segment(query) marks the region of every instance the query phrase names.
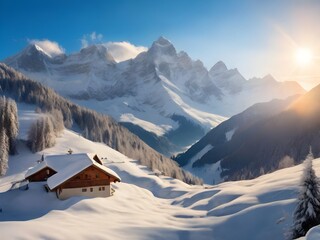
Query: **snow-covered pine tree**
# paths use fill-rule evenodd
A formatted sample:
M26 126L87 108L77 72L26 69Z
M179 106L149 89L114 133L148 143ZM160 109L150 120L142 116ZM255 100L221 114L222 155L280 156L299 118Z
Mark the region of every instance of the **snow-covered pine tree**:
M16 139L18 135L19 128L18 113L17 106L15 101L11 99L7 99L6 104L6 112L7 134L9 142L9 152L12 156L13 155L17 153L16 144Z
M313 227L320 224L320 198L319 181L316 175L312 165L313 156L310 148L310 151L304 163L304 169L303 174L301 180L301 188L300 193L298 199L298 203L296 208L294 214L292 233L292 239L298 238L302 236L305 236L308 230Z
M7 170L8 166L8 154L16 154L16 138L18 134L19 125L18 121L17 112L17 107L15 101L11 99L6 99L8 98L4 97L0 97L0 176L5 174Z
M0 127L0 149L1 147L0 156L0 176L4 175L6 173L8 166L8 155L9 149L8 138L5 131L3 127Z
M63 128L63 122L62 117L57 117L57 118L49 113L47 113L47 115L42 117L32 124L29 130L28 137L28 144L32 152L35 152L40 151L46 148L54 146L55 142L55 138Z
M28 134L28 142L29 148L30 148L32 152L37 152L38 149L41 149L42 145L42 139L41 134L42 130L41 125L42 121L40 120L42 119L38 120L31 125Z
M54 146L55 142L55 136L54 127L51 118L48 116L47 116L43 119L44 129L44 135L43 133L44 139L44 144L45 148Z
M0 124L3 128L8 139L9 148L9 152L12 156L13 155L17 153L16 146L16 139L18 135L19 128L18 115L17 106L15 101L9 98L4 97L0 97L0 116L2 116L2 118Z

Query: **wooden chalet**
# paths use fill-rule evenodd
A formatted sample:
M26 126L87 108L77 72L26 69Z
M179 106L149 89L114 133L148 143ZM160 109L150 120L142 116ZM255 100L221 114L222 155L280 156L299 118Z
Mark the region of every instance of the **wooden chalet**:
M96 155L90 154L69 154L67 155L57 155L47 156L34 167L28 170L25 178L30 182L46 181L46 188L50 191L55 191L58 198L61 199L66 199L72 196L81 195L79 196L102 197L107 197L112 195L110 185L111 183L120 182L120 177L112 170L102 165L101 161Z

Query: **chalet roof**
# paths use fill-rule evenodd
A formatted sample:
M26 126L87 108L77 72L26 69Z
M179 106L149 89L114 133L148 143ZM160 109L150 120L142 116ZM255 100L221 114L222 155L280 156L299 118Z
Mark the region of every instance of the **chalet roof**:
M52 169L58 173L55 174L47 179L47 183L50 189L54 189L55 188L78 173L90 166L95 166L108 174L113 176L120 181L120 177L113 171L105 166L100 164L94 160L95 154L83 153L78 154L74 154L54 155L48 155L44 157L44 161L41 162L34 167L29 169L26 174L26 178L38 172L47 167Z
M48 167L48 166L45 161L43 161L39 163L33 167L29 168L26 173L25 176L25 178L27 178L38 172L43 169L47 167Z
M43 161L39 163L35 166L31 168L29 168L26 174L26 178L30 176L47 167L48 167L58 172L65 168L66 167L71 164L77 163L86 159L89 160L86 158L93 159L94 154L90 154L83 153L79 154L74 154L54 155L45 155Z

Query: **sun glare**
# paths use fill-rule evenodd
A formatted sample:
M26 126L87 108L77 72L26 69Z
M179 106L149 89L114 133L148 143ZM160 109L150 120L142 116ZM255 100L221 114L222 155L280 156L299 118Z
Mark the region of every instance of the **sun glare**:
M310 49L306 48L299 48L296 52L296 59L297 63L301 66L305 66L311 63L313 56L312 51Z

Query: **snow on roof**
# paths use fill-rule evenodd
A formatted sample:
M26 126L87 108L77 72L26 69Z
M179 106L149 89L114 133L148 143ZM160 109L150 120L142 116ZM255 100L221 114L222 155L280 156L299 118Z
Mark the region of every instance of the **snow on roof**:
M91 161L79 161L79 163L75 164L71 164L69 165L65 168L47 179L47 184L51 190L72 177L76 174L80 172L93 164L92 163Z
M115 172L108 168L96 162L93 158L96 154L82 153L77 154L52 155L44 156L44 160L34 167L28 170L26 174L26 178L43 169L47 166L57 172L57 173L47 179L47 183L50 189L53 189L62 183L69 179L75 175L88 167L93 165L99 168L106 173L115 177L120 180L121 180L119 176Z
M57 172L61 171L62 170L68 166L68 165L76 163L82 159L82 161L86 159L90 161L90 159L93 159L94 154L88 154L82 153L80 154L74 154L54 155L48 155L44 156L44 160L43 161L38 163L36 166L29 169L28 170L26 174L26 178L30 176L47 167L51 168L52 169Z
M47 168L47 165L45 161L43 161L37 164L37 165L33 167L28 169L25 175L25 178L27 178L41 170L45 168L46 166Z

